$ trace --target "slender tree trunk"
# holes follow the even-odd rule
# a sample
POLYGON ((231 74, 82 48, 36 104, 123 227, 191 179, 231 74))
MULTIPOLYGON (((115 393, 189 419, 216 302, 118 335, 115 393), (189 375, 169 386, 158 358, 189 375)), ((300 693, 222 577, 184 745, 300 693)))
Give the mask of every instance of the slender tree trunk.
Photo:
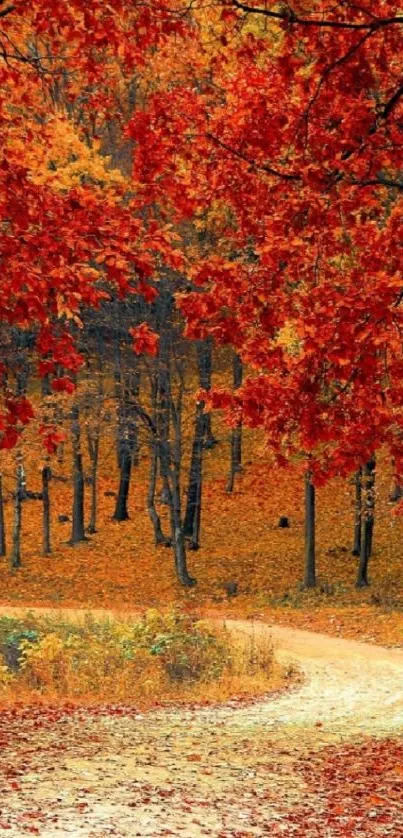
MULTIPOLYGON (((182 403, 184 387, 183 374, 178 364, 180 378, 179 391, 176 402, 174 402, 171 389, 169 393, 174 437, 170 459, 170 472, 172 535, 176 570, 180 583, 187 588, 196 584, 196 580, 189 575, 187 565, 185 537, 182 518, 181 501, 181 480, 182 434, 182 403)), ((200 516, 200 502, 198 506, 200 516)))
POLYGON ((2 480, 2 476, 0 473, 0 556, 6 556, 6 537, 5 528, 4 505, 3 489, 2 480))
MULTIPOLYGON (((242 466, 242 423, 240 422, 232 429, 231 438, 231 453, 230 468, 226 490, 227 493, 233 493, 236 474, 240 473, 242 466)), ((234 353, 233 360, 233 387, 235 391, 242 385, 243 371, 243 367, 241 359, 238 353, 234 353)))
POLYGON ((354 480, 355 486, 355 508, 354 531, 354 538, 352 554, 355 556, 360 556, 361 550, 361 538, 362 516, 362 469, 360 468, 356 473, 354 480))
POLYGON ((316 586, 316 568, 315 563, 316 559, 315 552, 315 488, 312 482, 311 475, 308 470, 305 475, 305 567, 304 586, 307 588, 312 588, 316 586))
POLYGON ((391 463, 394 471, 393 484, 390 491, 389 496, 389 502, 395 503, 401 499, 403 495, 403 488, 399 481, 399 479, 395 471, 396 463, 394 457, 391 458, 391 463))
MULTIPOLYGON (((154 529, 154 533, 155 545, 172 546, 170 539, 164 535, 161 524, 160 516, 158 514, 155 503, 155 498, 158 474, 159 454, 158 440, 154 434, 151 444, 151 453, 149 479, 147 498, 147 510, 154 529)), ((158 388, 156 376, 153 376, 151 385, 152 422, 157 428, 157 412, 158 388)))
POLYGON ((14 515, 12 541, 11 564, 12 568, 19 568, 21 565, 21 541, 22 519, 22 502, 25 495, 25 475, 22 463, 18 463, 16 471, 16 488, 14 500, 14 515))
MULTIPOLYGON (((186 546, 182 522, 181 511, 180 484, 176 464, 173 464, 167 475, 164 469, 163 476, 163 482, 170 509, 172 545, 174 556, 175 567, 179 582, 185 587, 191 587, 196 584, 196 580, 190 576, 187 567, 186 546)), ((165 463, 165 455, 163 455, 163 460, 165 463)))
POLYGON ((194 585, 196 581, 188 574, 185 541, 181 508, 181 471, 182 449, 182 404, 184 385, 181 359, 175 358, 179 379, 177 398, 173 398, 171 376, 173 303, 173 298, 170 291, 159 297, 160 308, 158 315, 161 325, 157 377, 157 385, 158 399, 156 415, 156 424, 160 466, 164 494, 169 504, 171 524, 171 537, 176 573, 181 584, 187 587, 194 585), (170 427, 172 422, 172 441, 170 427))
POLYGON ((376 464, 375 457, 374 457, 366 463, 362 471, 363 508, 362 513, 361 542, 360 558, 356 584, 358 588, 369 586, 368 573, 368 567, 369 561, 372 551, 372 545, 374 521, 375 503, 375 468, 376 464))
POLYGON ((97 489, 98 467, 99 457, 100 435, 100 429, 98 425, 93 436, 88 428, 87 430, 87 439, 88 449, 91 465, 91 485, 90 508, 90 514, 89 523, 86 531, 91 534, 96 533, 97 517, 97 489))
POLYGON ((171 539, 165 536, 162 530, 161 521, 155 505, 155 500, 156 484, 158 472, 158 449, 155 441, 153 439, 150 466, 150 473, 147 500, 147 510, 154 529, 155 546, 163 545, 168 547, 172 546, 171 539))
MULTIPOLYGON (((138 466, 140 449, 137 416, 131 407, 129 413, 129 421, 131 444, 131 450, 132 466, 138 466)), ((136 367, 130 372, 127 389, 127 398, 130 404, 131 401, 139 402, 141 377, 140 370, 136 367)))
POLYGON ((128 501, 132 463, 132 452, 130 442, 127 437, 122 439, 120 444, 119 465, 120 478, 119 479, 119 486, 114 515, 113 516, 114 520, 121 521, 129 520, 128 505, 128 501))
POLYGON ((43 514, 43 555, 46 556, 51 555, 50 519, 50 490, 51 470, 49 466, 45 466, 42 470, 42 492, 43 514))
POLYGON ((72 410, 72 423, 71 427, 73 458, 73 497, 72 520, 72 531, 71 542, 73 545, 86 540, 85 532, 84 513, 84 475, 81 448, 81 440, 79 414, 78 406, 74 406, 72 410))
POLYGON ((189 546, 194 550, 198 549, 200 545, 201 499, 202 501, 203 456, 203 448, 206 431, 206 414, 204 414, 204 402, 198 402, 196 406, 195 428, 192 449, 188 488, 187 491, 187 502, 184 523, 184 536, 188 538, 190 542, 189 546))
MULTIPOLYGON (((207 338, 206 340, 196 342, 196 346, 198 367, 199 381, 200 387, 208 392, 211 388, 212 368, 212 344, 211 339, 207 338)), ((218 443, 212 431, 212 427, 211 414, 206 414, 205 421, 205 430, 203 442, 204 448, 209 449, 213 447, 218 443)))
POLYGON ((52 391, 50 382, 50 378, 49 374, 46 374, 41 380, 41 389, 42 397, 46 397, 51 395, 52 391))
POLYGON ((175 561, 175 565, 178 578, 181 584, 186 587, 191 587, 196 584, 196 580, 189 575, 187 565, 185 539, 181 517, 180 488, 177 478, 175 467, 174 469, 171 493, 171 509, 172 525, 173 545, 175 561))
POLYGON ((97 530, 97 502, 98 480, 98 471, 101 431, 101 422, 102 406, 104 402, 104 383, 103 379, 104 359, 104 344, 101 338, 100 328, 96 328, 96 337, 97 375, 97 382, 95 406, 96 406, 94 428, 87 424, 87 445, 91 468, 91 483, 90 512, 89 523, 87 529, 87 533, 94 534, 97 530))

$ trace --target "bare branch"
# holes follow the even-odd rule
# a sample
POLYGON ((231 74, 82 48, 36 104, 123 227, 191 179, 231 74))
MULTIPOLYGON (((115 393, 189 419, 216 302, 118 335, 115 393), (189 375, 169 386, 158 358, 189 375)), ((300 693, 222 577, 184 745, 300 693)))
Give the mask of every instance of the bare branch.
POLYGON ((256 14, 286 22, 292 25, 350 30, 374 31, 394 25, 403 24, 403 16, 401 15, 385 18, 375 18, 370 22, 353 22, 321 19, 315 18, 303 18, 298 16, 291 7, 286 7, 280 11, 275 11, 260 7, 250 6, 240 0, 231 0, 234 7, 249 14, 256 14))

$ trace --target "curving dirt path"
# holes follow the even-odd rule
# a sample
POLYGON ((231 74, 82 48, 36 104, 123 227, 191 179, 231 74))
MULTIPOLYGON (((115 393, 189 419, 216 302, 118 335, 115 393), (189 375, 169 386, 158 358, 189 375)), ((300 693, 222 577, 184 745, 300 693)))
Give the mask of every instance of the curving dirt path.
POLYGON ((403 835, 403 819, 387 830, 384 821, 378 829, 374 814, 368 828, 362 819, 349 831, 343 831, 348 813, 339 812, 332 823, 313 817, 312 812, 325 813, 326 800, 307 780, 306 766, 330 746, 338 746, 367 737, 399 737, 403 732, 403 652, 293 629, 243 621, 226 620, 226 625, 231 631, 244 634, 271 634, 280 661, 298 665, 304 675, 304 683, 289 692, 248 706, 228 706, 197 709, 161 710, 143 715, 105 716, 84 715, 57 719, 49 730, 31 731, 27 741, 11 741, 3 753, 0 766, 0 828, 13 838, 34 832, 46 838, 59 838, 63 835, 91 838, 110 836, 156 838, 168 835, 189 838, 249 838, 261 836, 326 836, 403 835), (4 767, 15 766, 14 782, 4 767))

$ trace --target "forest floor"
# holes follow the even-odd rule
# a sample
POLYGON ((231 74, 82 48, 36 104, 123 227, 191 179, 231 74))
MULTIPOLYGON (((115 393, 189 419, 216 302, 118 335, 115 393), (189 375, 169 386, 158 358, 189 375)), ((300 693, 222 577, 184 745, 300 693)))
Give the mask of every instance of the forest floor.
MULTIPOLYGON (((236 479, 234 493, 226 493, 230 448, 230 431, 217 414, 213 414, 213 429, 218 445, 205 452, 200 550, 188 553, 189 572, 198 580, 195 588, 185 590, 177 582, 171 549, 154 546, 152 527, 147 513, 150 443, 146 437, 140 439, 139 463, 132 472, 129 502, 130 519, 120 523, 113 520, 118 480, 116 461, 116 430, 114 424, 103 426, 97 487, 97 532, 74 548, 70 547, 72 502, 70 432, 66 421, 64 454, 51 463, 55 478, 51 483, 52 556, 42 556, 42 505, 35 499, 24 501, 22 516, 22 566, 17 570, 10 567, 15 479, 15 453, 2 451, 2 471, 8 556, 0 557, 0 605, 24 607, 110 609, 122 612, 150 608, 165 609, 177 605, 206 617, 228 613, 237 618, 255 618, 339 636, 403 648, 403 578, 402 574, 403 514, 396 514, 397 506, 389 501, 393 482, 391 464, 384 451, 379 454, 376 478, 376 513, 373 554, 369 566, 370 588, 356 590, 357 559, 352 554, 355 488, 351 479, 334 479, 317 489, 317 589, 309 591, 302 589, 304 544, 304 487, 301 462, 296 461, 286 469, 274 466, 261 432, 243 429, 243 471, 236 479), (237 596, 228 600, 225 587, 228 582, 237 583, 237 596), (281 515, 289 518, 289 528, 278 527, 281 515)), ((38 492, 41 488, 41 468, 44 462, 34 422, 24 436, 23 453, 29 491, 38 492)), ((194 425, 194 391, 190 388, 184 411, 184 450, 182 496, 185 506, 188 468, 194 425)), ((169 531, 168 511, 161 498, 159 485, 155 500, 165 533, 169 531)), ((226 385, 227 371, 215 374, 216 385, 226 385)), ((86 475, 90 470, 87 448, 82 442, 86 475)), ((89 518, 90 486, 86 486, 86 522, 89 518)))
POLYGON ((251 838, 257 836, 382 836, 403 835, 403 651, 247 620, 227 621, 226 626, 235 633, 271 634, 280 662, 299 666, 304 681, 288 692, 247 704, 230 703, 223 706, 158 709, 145 713, 122 707, 93 709, 55 708, 3 712, 0 724, 0 827, 11 838, 35 833, 46 838, 68 835, 89 838, 112 836, 183 836, 187 838, 251 838))

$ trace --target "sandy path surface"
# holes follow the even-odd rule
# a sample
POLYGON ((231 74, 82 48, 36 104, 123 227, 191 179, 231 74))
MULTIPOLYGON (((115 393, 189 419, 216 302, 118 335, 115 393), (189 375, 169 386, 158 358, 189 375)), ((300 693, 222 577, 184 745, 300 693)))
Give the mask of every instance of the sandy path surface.
MULTIPOLYGON (((0 834, 19 836, 34 833, 49 838, 71 835, 90 838, 175 835, 190 838, 250 838, 257 836, 365 836, 367 829, 345 832, 340 814, 340 827, 311 824, 309 814, 324 805, 300 769, 301 760, 313 759, 325 747, 359 740, 366 736, 391 737, 403 734, 403 652, 293 629, 243 621, 226 620, 229 630, 246 635, 266 633, 272 636, 279 660, 298 665, 304 676, 303 683, 287 693, 251 705, 167 710, 120 716, 75 716, 57 719, 46 731, 32 729, 24 738, 12 738, 2 753, 0 771, 0 834)), ((372 831, 371 835, 403 835, 403 825, 391 830, 372 831)))

